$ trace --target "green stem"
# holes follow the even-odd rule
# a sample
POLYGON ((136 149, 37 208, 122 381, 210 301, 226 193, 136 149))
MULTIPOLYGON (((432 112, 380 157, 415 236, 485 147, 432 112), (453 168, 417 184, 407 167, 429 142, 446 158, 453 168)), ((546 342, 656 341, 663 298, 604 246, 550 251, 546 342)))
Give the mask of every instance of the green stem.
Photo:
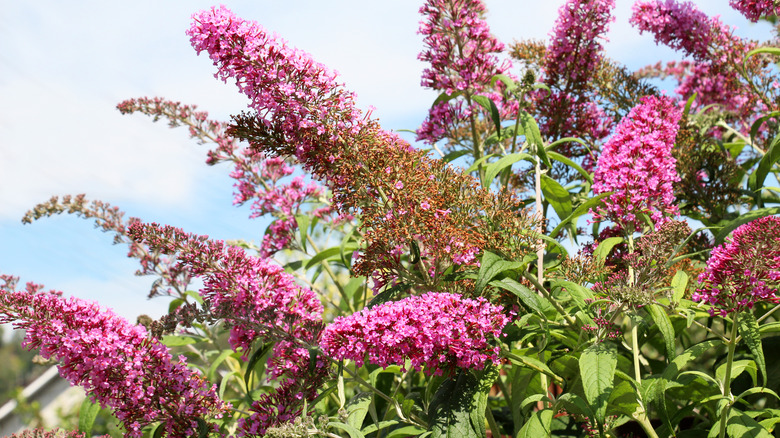
POLYGON ((737 330, 738 326, 737 321, 738 315, 735 314, 733 320, 731 334, 728 345, 728 351, 725 376, 722 386, 723 390, 722 395, 729 399, 729 403, 723 410, 721 414, 720 423, 719 438, 725 438, 726 425, 732 401, 732 397, 730 388, 731 378, 734 356, 737 340, 737 330))
POLYGON ((639 424, 645 432, 649 438, 659 438, 655 431, 652 425, 647 417, 646 411, 642 405, 641 407, 641 412, 634 413, 633 417, 639 424))
POLYGON ((633 359, 634 367, 635 379, 638 385, 641 384, 641 373, 639 357, 640 352, 638 342, 638 324, 632 323, 631 337, 632 339, 632 347, 633 359))
POLYGON ((486 407, 485 414, 493 437, 498 438, 502 436, 499 428, 496 422, 489 405, 486 407))
POLYGON ((533 276, 534 275, 527 272, 523 272, 523 277, 530 281, 534 286, 553 306, 566 320, 571 326, 576 326, 576 320, 572 317, 566 311, 557 301, 533 276))

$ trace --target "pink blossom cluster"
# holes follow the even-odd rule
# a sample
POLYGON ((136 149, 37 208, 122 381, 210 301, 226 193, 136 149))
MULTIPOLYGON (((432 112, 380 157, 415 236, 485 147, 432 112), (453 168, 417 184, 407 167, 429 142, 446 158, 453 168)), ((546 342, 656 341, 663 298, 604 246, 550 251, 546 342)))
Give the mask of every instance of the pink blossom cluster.
POLYGON ((762 17, 766 17, 776 15, 780 15, 780 4, 775 0, 730 0, 729 3, 732 8, 741 12, 745 17, 754 22, 757 22, 762 17))
POLYGON ((198 420, 213 417, 218 418, 231 407, 217 397, 216 387, 197 372, 187 367, 186 360, 182 355, 174 362, 168 348, 153 338, 149 338, 144 327, 131 324, 109 310, 103 310, 95 303, 73 298, 62 298, 59 292, 43 293, 29 287, 24 291, 0 290, 0 323, 13 323, 14 328, 26 330, 23 345, 30 349, 39 348, 41 356, 59 361, 59 373, 74 385, 83 386, 93 401, 112 408, 116 417, 122 421, 129 437, 140 437, 144 426, 161 421, 169 436, 196 436, 198 428, 198 420))
POLYGON ((258 114, 252 119, 258 124, 257 129, 274 133, 263 140, 274 143, 265 146, 280 147, 290 144, 295 145, 295 154, 305 167, 318 175, 331 179, 335 176, 327 169, 337 158, 338 150, 322 150, 323 144, 338 142, 340 135, 356 134, 366 124, 360 112, 354 105, 354 95, 345 91, 335 80, 336 74, 323 65, 313 60, 309 54, 287 45, 287 43, 255 22, 242 19, 223 6, 195 13, 189 34, 192 46, 199 52, 206 51, 219 69, 216 76, 223 80, 234 79, 240 91, 251 99, 250 105, 258 114), (327 125, 326 120, 334 122, 327 125))
POLYGON ((503 51, 504 45, 491 34, 489 27, 482 17, 486 10, 482 0, 428 0, 418 11, 426 18, 420 22, 419 34, 423 35, 426 48, 417 58, 422 61, 430 63, 430 67, 425 68, 423 72, 422 86, 452 94, 457 91, 481 89, 496 74, 506 72, 512 65, 507 59, 499 65, 498 58, 495 54, 503 51))
POLYGON ((491 344, 491 336, 498 337, 509 320, 500 307, 490 303, 483 298, 469 299, 456 294, 431 292, 419 296, 412 296, 396 301, 380 304, 345 317, 339 317, 323 331, 320 344, 325 352, 335 358, 352 360, 361 366, 367 354, 369 363, 384 367, 395 364, 403 366, 408 359, 413 368, 419 372, 424 366, 426 374, 440 375, 452 371, 455 367, 482 369, 488 361, 497 362, 499 348, 491 344))
POLYGON ((700 286, 693 295, 693 300, 704 302, 712 306, 708 311, 713 315, 718 314, 722 316, 752 308, 758 302, 780 302, 780 297, 776 296, 780 289, 780 216, 767 216, 739 226, 724 244, 713 249, 705 271, 699 275, 700 286))
MULTIPOLYGON (((594 139, 601 139, 608 135, 613 122, 593 100, 591 85, 603 58, 603 48, 601 40, 605 40, 609 25, 615 18, 611 15, 615 5, 614 0, 569 0, 558 9, 558 17, 550 36, 551 40, 547 48, 543 64, 543 76, 542 81, 550 87, 551 93, 539 91, 533 94, 539 115, 540 127, 545 134, 558 138, 571 136, 580 137, 584 133, 594 139)), ((568 156, 580 156, 584 153, 575 142, 563 146, 558 150, 568 156)))
POLYGON ((634 3, 630 23, 637 27, 641 33, 648 31, 654 35, 656 43, 664 44, 676 50, 682 50, 698 61, 707 62, 713 58, 713 46, 719 43, 719 39, 730 35, 730 30, 716 18, 711 18, 701 11, 691 2, 687 1, 681 2, 674 0, 647 0, 634 3))
POLYGON ((423 70, 421 86, 452 95, 461 92, 468 96, 464 99, 458 99, 442 102, 432 107, 427 118, 417 132, 418 140, 434 143, 446 137, 449 129, 456 129, 459 123, 479 114, 481 110, 479 105, 471 100, 471 96, 479 94, 489 97, 498 107, 503 117, 513 116, 517 110, 516 102, 505 101, 499 88, 488 87, 492 77, 498 74, 507 74, 512 64, 507 58, 500 63, 496 54, 504 51, 504 45, 491 34, 489 27, 483 18, 486 8, 481 0, 428 0, 419 10, 423 16, 418 33, 424 36, 425 49, 417 56, 420 61, 431 63, 423 70))
POLYGON ((254 402, 251 416, 241 422, 243 433, 253 436, 256 432, 261 436, 267 428, 301 415, 304 400, 311 401, 316 395, 317 390, 328 374, 328 361, 316 359, 312 368, 308 347, 317 344, 322 323, 323 306, 314 292, 297 284, 292 275, 285 272, 283 268, 263 258, 250 256, 242 249, 166 226, 136 224, 129 230, 131 235, 139 241, 164 252, 175 254, 180 263, 188 268, 192 274, 203 278, 203 288, 199 291, 212 317, 222 319, 231 329, 229 343, 234 350, 241 351, 245 360, 256 343, 276 342, 266 368, 270 379, 282 382, 278 389, 254 402))
POLYGON ((583 87, 591 81, 598 69, 603 56, 603 47, 600 41, 604 39, 610 24, 616 19, 611 15, 615 5, 615 0, 569 0, 558 9, 558 17, 550 36, 551 40, 547 48, 544 63, 545 84, 568 84, 572 87, 583 87))
MULTIPOLYGON (((675 73, 679 83, 676 92, 685 100, 697 94, 696 107, 702 107, 715 104, 744 118, 750 118, 760 105, 756 97, 741 83, 739 74, 731 65, 741 63, 745 53, 755 47, 755 43, 742 40, 733 33, 733 29, 723 23, 716 17, 709 17, 690 2, 680 2, 673 0, 651 0, 635 2, 630 22, 639 28, 640 32, 650 31, 654 36, 657 43, 662 43, 676 50, 681 50, 695 60, 694 64, 686 68, 683 74, 675 73)), ((749 67, 757 72, 761 68, 753 62, 749 67)))
POLYGON ((673 100, 667 97, 645 96, 618 125, 613 135, 605 145, 598 160, 592 188, 595 194, 614 192, 592 213, 595 220, 611 220, 628 232, 639 230, 643 222, 637 215, 646 213, 656 222, 666 215, 676 215, 678 210, 674 202, 673 183, 680 180, 675 167, 676 161, 671 154, 682 113, 673 100))

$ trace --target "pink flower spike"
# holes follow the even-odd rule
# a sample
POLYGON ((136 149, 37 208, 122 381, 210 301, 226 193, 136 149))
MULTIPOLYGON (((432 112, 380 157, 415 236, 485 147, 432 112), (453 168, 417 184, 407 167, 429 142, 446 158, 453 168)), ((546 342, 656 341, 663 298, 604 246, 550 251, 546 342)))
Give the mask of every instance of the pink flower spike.
POLYGON ((637 217, 637 213, 646 213, 656 222, 667 216, 678 215, 672 184, 680 179, 675 167, 676 161, 671 155, 682 112, 669 97, 645 96, 618 125, 614 134, 606 144, 598 160, 594 178, 593 190, 595 194, 614 192, 592 213, 595 220, 611 220, 629 233, 641 228, 643 221, 637 217))

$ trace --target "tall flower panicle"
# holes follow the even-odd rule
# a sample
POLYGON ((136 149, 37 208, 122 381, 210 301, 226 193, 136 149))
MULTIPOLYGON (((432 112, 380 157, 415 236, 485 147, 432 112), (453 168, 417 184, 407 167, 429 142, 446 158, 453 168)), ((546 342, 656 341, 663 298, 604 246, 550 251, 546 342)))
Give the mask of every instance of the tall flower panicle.
POLYGON ((764 301, 775 303, 780 302, 778 295, 780 291, 780 216, 767 216, 742 225, 735 230, 730 238, 722 245, 713 249, 705 271, 698 277, 701 285, 693 295, 693 300, 704 302, 712 306, 708 311, 713 315, 718 314, 722 316, 752 308, 758 302, 764 301))
POLYGON ((299 286, 283 268, 264 259, 248 255, 243 249, 184 232, 172 227, 138 223, 130 227, 129 234, 137 240, 157 250, 171 254, 194 275, 203 278, 203 287, 200 291, 210 318, 223 320, 231 329, 229 343, 234 350, 241 351, 246 359, 255 343, 275 342, 272 354, 267 363, 269 378, 280 382, 279 388, 263 396, 252 405, 250 417, 241 421, 241 429, 246 436, 261 436, 267 428, 289 421, 300 415, 305 401, 311 401, 328 374, 328 361, 317 359, 312 367, 308 347, 317 344, 322 324, 323 307, 317 295, 309 289, 299 286))
POLYGON ((512 117, 517 111, 517 103, 505 100, 498 87, 489 87, 492 77, 498 74, 507 74, 512 65, 508 58, 500 62, 496 54, 504 51, 504 45, 493 36, 483 17, 487 9, 481 0, 429 0, 419 9, 424 18, 420 24, 419 33, 424 36, 425 49, 417 56, 421 61, 429 63, 422 73, 422 86, 448 94, 463 93, 465 97, 438 103, 432 107, 427 118, 417 132, 418 140, 434 143, 444 138, 455 144, 462 142, 460 136, 470 138, 472 130, 458 129, 466 122, 475 123, 481 110, 480 106, 471 99, 475 94, 486 95, 494 101, 503 117, 512 117), (461 131, 470 133, 464 136, 461 131))
POLYGON ((593 189, 595 194, 614 192, 592 213, 595 220, 611 220, 628 232, 639 230, 643 221, 637 215, 646 213, 656 222, 666 215, 676 215, 678 210, 674 203, 673 184, 679 180, 675 167, 675 160, 671 154, 682 112, 669 97, 646 96, 618 125, 614 134, 604 146, 595 171, 593 189))
MULTIPOLYGON (((611 123, 606 115, 594 102, 592 84, 603 58, 603 47, 601 41, 605 39, 610 22, 614 21, 612 14, 615 4, 614 0, 569 0, 559 8, 557 20, 551 34, 551 39, 544 56, 542 81, 550 87, 552 94, 538 92, 534 94, 541 121, 541 128, 545 134, 555 138, 586 135, 594 139, 601 139, 608 134, 611 123)), ((563 146, 562 152, 570 156, 579 156, 585 153, 574 142, 563 146)))
POLYGON ((208 52, 218 69, 218 78, 234 79, 243 93, 249 95, 254 112, 234 117, 233 134, 248 141, 253 150, 275 156, 293 156, 317 177, 327 181, 333 193, 333 205, 342 215, 360 212, 364 237, 368 244, 355 271, 366 276, 379 271, 399 271, 405 269, 400 254, 410 254, 416 246, 422 255, 416 269, 427 284, 437 283, 441 273, 454 264, 475 264, 475 257, 481 248, 504 245, 499 240, 508 234, 493 233, 498 229, 511 230, 509 236, 517 236, 524 225, 515 213, 501 213, 509 204, 479 187, 475 179, 429 157, 426 152, 416 150, 396 135, 382 130, 377 121, 360 112, 354 105, 354 96, 335 81, 335 75, 304 52, 292 48, 257 24, 237 17, 225 8, 214 8, 196 14, 189 34, 195 50, 208 52))
POLYGON ((731 7, 740 12, 747 18, 753 22, 757 22, 759 18, 780 15, 780 4, 774 0, 730 0, 729 3, 731 7))
MULTIPOLYGON (((695 62, 691 65, 680 64, 681 69, 671 72, 677 79, 680 84, 676 91, 685 101, 696 93, 695 107, 699 108, 713 104, 719 105, 722 109, 736 114, 743 119, 750 119, 755 112, 761 112, 765 109, 756 97, 746 85, 742 84, 739 74, 732 65, 742 64, 744 55, 756 46, 754 42, 746 41, 736 36, 732 28, 724 24, 716 17, 709 17, 692 3, 673 0, 648 0, 635 2, 630 22, 642 32, 651 32, 654 36, 656 43, 664 44, 693 58, 695 62)), ((761 62, 755 56, 745 65, 757 76, 761 76, 761 62)))
POLYGON ((83 386, 93 401, 114 409, 114 414, 124 425, 129 437, 140 437, 144 426, 161 421, 168 436, 197 436, 200 420, 213 416, 218 418, 230 407, 217 396, 216 387, 195 371, 189 369, 183 356, 174 362, 167 347, 147 335, 144 327, 131 324, 108 310, 103 310, 95 303, 73 298, 63 298, 59 292, 44 293, 30 287, 21 291, 0 289, 0 323, 12 323, 15 328, 25 330, 24 346, 39 349, 41 356, 59 361, 59 373, 74 385, 83 386))
POLYGON ((469 368, 482 369, 487 362, 498 362, 498 348, 490 342, 492 336, 498 337, 509 320, 500 307, 487 302, 484 298, 467 299, 455 294, 431 292, 420 296, 412 296, 397 301, 384 303, 348 316, 338 318, 323 331, 321 342, 322 349, 335 358, 352 360, 361 366, 367 354, 369 363, 384 367, 394 364, 404 366, 406 359, 417 372, 423 368, 426 374, 440 375, 458 368, 469 368))

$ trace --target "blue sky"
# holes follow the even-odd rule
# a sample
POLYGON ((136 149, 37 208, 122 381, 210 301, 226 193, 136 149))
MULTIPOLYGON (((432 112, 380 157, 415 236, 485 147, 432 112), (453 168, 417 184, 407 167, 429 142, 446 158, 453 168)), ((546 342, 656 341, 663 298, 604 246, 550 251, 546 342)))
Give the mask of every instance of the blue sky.
MULTIPOLYGON (((145 301, 151 279, 134 277, 135 263, 125 257, 126 248, 111 245, 112 237, 95 230, 89 222, 67 215, 22 225, 20 220, 26 210, 54 195, 86 193, 88 198, 105 200, 144 220, 165 223, 220 239, 260 240, 267 223, 248 219, 248 209, 232 207, 232 184, 227 166, 208 167, 204 164, 206 148, 188 140, 185 129, 172 130, 141 115, 121 116, 114 105, 130 97, 160 96, 198 106, 220 120, 246 109, 246 101, 232 86, 213 79, 214 69, 205 54, 197 57, 185 34, 192 13, 212 5, 204 1, 170 2, 139 0, 131 2, 80 1, 72 2, 47 1, 25 2, 0 0, 0 178, 0 273, 12 274, 82 298, 96 300, 132 320, 140 313, 160 316, 168 304, 163 300, 145 301)), ((420 1, 294 0, 286 1, 224 1, 238 15, 257 21, 337 71, 348 88, 356 92, 362 108, 371 105, 387 130, 416 129, 437 93, 418 87, 423 64, 415 58, 422 48, 422 38, 416 34, 420 1)), ((487 20, 494 34, 506 43, 525 38, 547 39, 562 1, 487 0, 487 20)), ((631 2, 618 0, 617 21, 612 26, 606 46, 608 55, 635 68, 660 60, 677 59, 670 50, 655 46, 650 35, 640 36, 628 23, 631 2)), ((698 0, 701 9, 710 14, 720 14, 724 22, 738 26, 737 34, 763 40, 769 37, 768 26, 751 24, 729 8, 727 0, 698 0)))

